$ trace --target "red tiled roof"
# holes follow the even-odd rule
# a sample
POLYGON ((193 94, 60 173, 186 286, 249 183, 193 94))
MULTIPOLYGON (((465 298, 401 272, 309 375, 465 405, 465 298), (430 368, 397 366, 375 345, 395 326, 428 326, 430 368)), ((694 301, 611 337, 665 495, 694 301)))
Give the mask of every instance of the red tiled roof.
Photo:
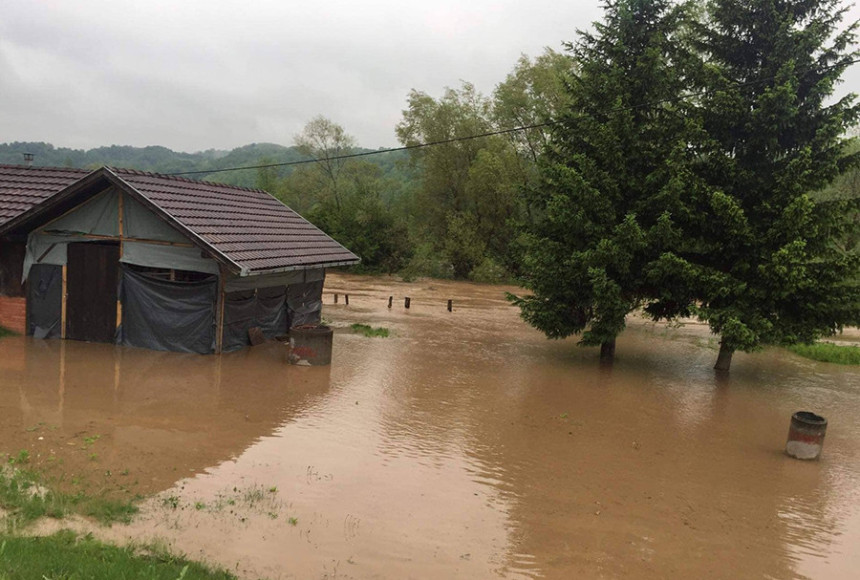
POLYGON ((274 270, 358 263, 359 258, 292 210, 264 191, 127 169, 107 168, 93 172, 84 170, 0 165, 0 226, 53 196, 91 173, 104 172, 119 180, 179 224, 183 228, 245 272, 251 274, 274 270))
POLYGON ((0 225, 33 207, 88 174, 88 170, 68 168, 29 167, 18 165, 0 165, 0 225))
POLYGON ((264 191, 124 169, 110 169, 115 175, 212 247, 248 272, 287 268, 299 268, 310 265, 357 263, 359 258, 279 201, 264 191))

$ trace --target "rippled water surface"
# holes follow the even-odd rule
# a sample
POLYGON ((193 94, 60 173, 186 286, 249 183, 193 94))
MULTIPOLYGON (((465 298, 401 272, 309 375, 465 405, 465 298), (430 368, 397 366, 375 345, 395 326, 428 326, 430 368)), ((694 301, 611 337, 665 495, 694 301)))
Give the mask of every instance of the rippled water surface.
POLYGON ((321 369, 287 366, 283 345, 271 344, 219 357, 159 353, 101 345, 16 338, 0 339, 0 450, 13 455, 27 448, 33 463, 62 479, 62 484, 115 494, 152 493, 135 523, 98 532, 112 538, 163 538, 179 550, 226 566, 247 577, 293 578, 856 578, 860 565, 860 369, 811 362, 779 350, 736 356, 730 378, 718 380, 711 369, 717 352, 706 328, 694 323, 671 329, 634 320, 618 342, 616 365, 601 369, 594 350, 576 348, 575 340, 549 341, 523 323, 504 299, 505 288, 433 281, 406 284, 385 279, 333 275, 327 280, 324 317, 336 328, 333 365, 321 369), (801 463, 782 454, 791 413, 805 408, 826 416, 830 423, 821 461, 801 463), (354 321, 390 329, 390 338, 367 338, 348 329, 354 321))

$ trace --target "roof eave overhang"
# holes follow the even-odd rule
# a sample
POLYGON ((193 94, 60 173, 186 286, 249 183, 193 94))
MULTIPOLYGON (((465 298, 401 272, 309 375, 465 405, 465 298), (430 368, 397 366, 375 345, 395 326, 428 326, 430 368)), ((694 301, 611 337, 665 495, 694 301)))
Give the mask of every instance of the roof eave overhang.
POLYGON ((296 271, 325 268, 355 265, 361 262, 360 258, 354 258, 356 259, 333 262, 323 262, 304 264, 300 265, 260 270, 250 270, 246 268, 239 273, 240 277, 260 276, 280 273, 292 271, 296 271))

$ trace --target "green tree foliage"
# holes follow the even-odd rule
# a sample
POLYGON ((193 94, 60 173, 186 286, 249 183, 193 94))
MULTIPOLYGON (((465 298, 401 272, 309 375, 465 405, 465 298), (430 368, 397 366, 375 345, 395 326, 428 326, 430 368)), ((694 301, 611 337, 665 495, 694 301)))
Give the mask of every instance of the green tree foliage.
POLYGON ((568 54, 557 52, 548 48, 534 60, 525 55, 521 56, 512 72, 496 88, 493 95, 493 117, 496 124, 501 129, 517 127, 535 127, 522 131, 508 133, 506 137, 512 141, 520 157, 531 163, 523 164, 524 170, 531 171, 544 149, 549 143, 550 132, 548 126, 541 126, 556 118, 568 103, 568 95, 563 83, 574 67, 574 61, 568 54))
MULTIPOLYGON (((860 200, 860 163, 851 167, 824 190, 813 194, 813 199, 820 203, 826 203, 836 200, 844 203, 853 200, 860 200)), ((860 211, 852 207, 848 214, 853 223, 852 227, 848 228, 846 232, 834 242, 841 252, 860 253, 860 211)), ((846 148, 846 153, 850 155, 860 154, 860 127, 856 127, 850 144, 846 148)))
MULTIPOLYGON (((456 254, 445 253, 453 266, 455 276, 465 278, 476 264, 475 258, 483 255, 485 241, 479 238, 477 228, 483 225, 475 214, 475 197, 467 194, 471 167, 489 139, 458 141, 412 151, 412 159, 420 176, 420 186, 415 201, 416 212, 422 219, 415 225, 419 236, 434 241, 436 249, 456 248, 456 254), (470 247, 457 247, 462 243, 478 244, 470 247)), ((490 132, 492 128, 491 114, 491 101, 476 91, 475 86, 464 82, 460 89, 447 89, 441 99, 437 100, 425 93, 414 90, 410 92, 403 119, 397 126, 396 131, 400 142, 407 146, 431 142, 440 142, 490 132)))
MULTIPOLYGON (((459 278, 489 279, 492 272, 504 279, 506 270, 515 272, 519 266, 515 243, 517 228, 527 216, 522 193, 535 179, 534 165, 546 137, 546 128, 536 128, 526 131, 453 142, 412 150, 411 155, 419 184, 412 211, 421 218, 412 224, 423 249, 416 254, 416 260, 426 264, 434 253, 450 266, 452 275, 459 278)), ((523 55, 508 78, 496 87, 492 99, 482 95, 469 83, 447 89, 439 100, 417 90, 411 91, 403 118, 396 130, 399 141, 408 146, 431 142, 443 142, 515 127, 538 125, 546 122, 565 99, 559 74, 570 68, 570 57, 548 50, 533 61, 523 55)))
POLYGON ((295 139, 297 149, 304 155, 317 161, 315 174, 320 178, 321 182, 318 189, 325 192, 327 197, 332 201, 338 210, 342 209, 343 202, 342 181, 342 173, 349 160, 341 158, 353 153, 356 143, 355 139, 346 133, 343 127, 322 116, 317 116, 306 125, 303 130, 295 139))
POLYGON ((568 46, 577 64, 565 86, 567 105, 558 117, 545 155, 539 159, 540 179, 530 198, 536 221, 524 237, 523 280, 533 295, 511 298, 520 307, 524 319, 553 339, 581 333, 583 345, 602 345, 601 357, 610 360, 614 353, 615 337, 624 329, 626 315, 649 299, 653 291, 648 274, 663 252, 671 250, 679 231, 674 216, 684 213, 685 183, 683 177, 691 158, 688 145, 694 125, 684 114, 684 104, 675 101, 687 82, 681 74, 687 57, 677 37, 684 30, 685 12, 664 0, 622 0, 606 2, 604 18, 593 33, 581 33, 578 43, 568 46))
MULTIPOLYGON (((297 148, 317 163, 299 165, 286 179, 270 185, 285 202, 335 239, 362 258, 361 270, 393 272, 402 268, 411 255, 411 246, 405 223, 393 209, 393 200, 400 197, 397 190, 402 188, 402 182, 386 176, 381 166, 367 161, 339 158, 354 151, 355 141, 340 125, 323 117, 317 117, 306 125, 302 133, 296 137, 297 148)), ((269 179, 269 174, 261 169, 260 180, 269 179)))
POLYGON ((848 239, 855 228, 852 201, 834 198, 826 200, 814 195, 858 159, 846 152, 845 131, 857 121, 859 111, 852 94, 834 102, 830 98, 841 74, 859 54, 851 48, 856 24, 840 32, 838 27, 846 9, 836 0, 711 0, 699 32, 703 64, 699 81, 703 90, 699 110, 706 134, 696 172, 710 187, 696 199, 685 228, 685 249, 664 263, 668 285, 682 284, 699 302, 699 314, 722 339, 716 369, 728 370, 734 350, 750 351, 762 345, 807 342, 839 330, 843 324, 858 322, 857 255, 843 251, 838 241, 848 239))
POLYGON ((341 206, 337 206, 331 197, 325 198, 310 210, 307 216, 312 222, 362 258, 359 270, 378 271, 393 273, 403 268, 411 255, 411 246, 405 222, 401 220, 384 200, 387 192, 400 185, 394 180, 385 179, 379 166, 363 161, 351 161, 343 167, 340 177, 341 206))

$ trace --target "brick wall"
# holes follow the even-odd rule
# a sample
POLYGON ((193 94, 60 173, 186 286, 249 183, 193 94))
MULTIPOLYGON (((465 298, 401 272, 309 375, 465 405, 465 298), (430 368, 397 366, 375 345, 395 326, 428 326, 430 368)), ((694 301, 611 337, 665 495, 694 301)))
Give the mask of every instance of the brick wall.
POLYGON ((26 299, 23 297, 16 297, 0 296, 0 325, 6 328, 23 334, 25 332, 26 306, 26 299))

